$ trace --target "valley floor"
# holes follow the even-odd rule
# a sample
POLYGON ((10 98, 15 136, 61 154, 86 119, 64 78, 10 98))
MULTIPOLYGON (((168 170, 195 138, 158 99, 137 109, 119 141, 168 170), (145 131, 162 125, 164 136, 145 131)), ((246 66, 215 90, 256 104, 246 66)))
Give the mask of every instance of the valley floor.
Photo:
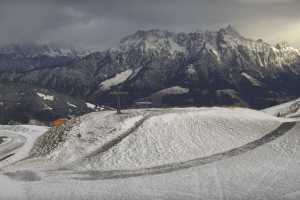
MULTIPOLYGON (((184 199, 231 199, 300 199, 300 123, 295 119, 291 120, 275 118, 259 112, 246 109, 234 109, 212 108, 210 109, 173 109, 169 111, 155 111, 160 113, 147 115, 154 111, 133 111, 129 116, 130 123, 125 120, 114 135, 109 135, 108 142, 117 142, 102 152, 96 151, 91 147, 90 152, 82 150, 83 158, 80 154, 68 163, 64 158, 68 156, 68 152, 61 153, 60 150, 65 150, 62 146, 47 157, 39 160, 29 159, 13 164, 18 160, 26 158, 36 138, 48 129, 40 127, 12 128, 5 127, 1 129, 0 137, 4 134, 3 130, 21 134, 28 141, 21 147, 22 151, 15 149, 11 150, 15 155, 0 163, 0 199, 26 199, 31 200, 46 199, 92 199, 176 199, 180 200, 184 199), (64 167, 43 170, 39 167, 50 163, 44 160, 51 159, 65 163, 64 167), (124 135, 123 129, 131 131, 124 135), (139 126, 132 129, 132 124, 139 126)), ((103 129, 109 127, 108 121, 115 123, 111 118, 111 113, 95 113, 85 117, 91 124, 82 122, 80 127, 88 133, 87 135, 83 132, 81 140, 86 137, 97 127, 103 129), (101 116, 102 122, 92 121, 101 116)), ((75 143, 70 135, 71 144, 66 143, 66 148, 78 147, 84 143, 75 143)), ((15 139, 12 138, 1 144, 2 148, 15 139)), ((98 145, 107 145, 99 142, 94 138, 98 145)), ((101 141, 105 139, 102 135, 101 141)))

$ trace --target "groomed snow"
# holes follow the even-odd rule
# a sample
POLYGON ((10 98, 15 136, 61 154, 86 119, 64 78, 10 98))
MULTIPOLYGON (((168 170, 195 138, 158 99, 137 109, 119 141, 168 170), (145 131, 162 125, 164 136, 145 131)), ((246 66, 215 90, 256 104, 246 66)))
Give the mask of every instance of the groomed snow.
MULTIPOLYGON (((73 125, 70 130, 66 132, 66 139, 54 150, 45 156, 28 160, 18 164, 22 168, 32 168, 47 169, 66 168, 78 170, 112 170, 148 168, 166 164, 186 161, 207 156, 229 150, 246 144, 252 141, 259 139, 278 127, 283 122, 279 119, 260 112, 247 109, 219 108, 189 108, 181 109, 177 109, 147 110, 128 110, 122 115, 117 115, 112 111, 108 111, 92 113, 79 118, 73 125)), ((43 151, 43 143, 39 151, 43 151)))
POLYGON ((75 164, 74 168, 82 170, 117 170, 146 168, 173 163, 183 162, 197 158, 204 157, 232 149, 246 144, 252 141, 259 139, 279 126, 281 122, 278 119, 270 117, 260 112, 244 109, 233 109, 215 108, 206 110, 196 109, 187 110, 185 109, 174 109, 168 113, 160 113, 149 118, 135 131, 128 136, 120 143, 114 146, 103 154, 93 156, 83 160, 75 164))
MULTIPOLYGON (((47 200, 57 199, 72 200, 79 200, 83 199, 94 200, 98 199, 147 200, 157 199, 194 200, 204 199, 215 200, 228 199, 232 200, 247 199, 283 200, 300 199, 300 168, 299 161, 300 157, 299 138, 300 125, 298 124, 277 138, 273 138, 270 142, 261 144, 250 151, 236 155, 221 158, 211 163, 199 165, 177 171, 173 171, 155 175, 145 174, 135 177, 128 178, 120 176, 115 179, 102 179, 101 176, 106 172, 83 171, 79 172, 62 170, 56 171, 48 171, 41 165, 38 171, 36 164, 45 164, 49 157, 39 163, 29 159, 1 169, 0 176, 0 199, 6 199, 21 200, 25 199, 36 200, 42 199, 47 200), (27 163, 27 169, 21 163, 27 163)), ((175 147, 184 147, 182 153, 186 152, 192 138, 196 138, 194 143, 204 142, 200 145, 191 144, 193 148, 208 147, 210 151, 203 149, 199 151, 202 155, 212 153, 226 148, 227 141, 232 140, 232 148, 240 142, 244 142, 260 137, 287 120, 278 119, 259 112, 246 109, 205 108, 201 109, 188 108, 184 109, 153 110, 131 110, 122 115, 116 115, 112 112, 102 112, 87 114, 80 119, 82 125, 78 126, 79 122, 74 123, 74 127, 67 138, 74 142, 79 128, 82 132, 81 142, 77 141, 76 146, 89 148, 87 139, 94 138, 86 136, 93 130, 100 145, 102 136, 104 141, 108 141, 117 136, 116 132, 123 133, 135 124, 143 120, 138 129, 111 147, 115 148, 114 156, 122 155, 121 148, 129 144, 126 140, 130 141, 134 144, 129 146, 129 151, 134 153, 123 152, 124 158, 113 166, 120 166, 119 163, 131 163, 131 158, 127 155, 135 155, 134 143, 142 144, 148 147, 152 146, 150 140, 164 148, 164 144, 160 141, 154 141, 158 139, 168 139, 171 153, 177 152, 175 147), (172 138, 164 138, 164 134, 171 136, 176 133, 183 134, 172 138), (177 146, 171 141, 180 141, 185 143, 177 146), (186 132, 186 134, 174 129, 178 127, 186 132), (199 135, 190 129, 201 131, 199 135), (222 147, 213 145, 222 142, 222 147), (145 136, 142 131, 146 131, 150 135, 145 136), (194 124, 194 122, 200 123, 201 128, 194 124), (178 121, 182 113, 182 122, 178 121), (211 147, 204 141, 210 141, 211 147), (176 132, 170 134, 168 129, 176 132), (182 123, 187 120, 191 120, 187 123, 182 123), (229 134, 235 137, 230 139, 229 134), (250 133, 247 136, 244 131, 250 133), (159 129, 159 133, 154 132, 159 129), (224 137, 224 142, 220 141, 224 137), (86 147, 83 146, 85 140, 86 147)), ((86 156, 92 163, 99 154, 99 148, 86 156)), ((73 162, 72 166, 85 167, 86 159, 78 159, 79 162, 73 162)), ((67 146, 72 147, 73 143, 69 142, 67 146)), ((107 160, 108 165, 112 164, 111 160, 107 160)), ((78 153, 83 149, 79 148, 78 153)), ((106 149, 106 153, 110 151, 106 149)))
MULTIPOLYGON (((44 156, 28 160, 17 164, 23 168, 28 168, 51 169, 65 166, 71 163, 79 160, 95 152, 113 140, 124 134, 137 122, 143 118, 138 112, 130 113, 129 115, 123 116, 115 115, 115 112, 111 111, 103 111, 101 112, 96 112, 88 114, 76 119, 71 128, 65 131, 66 137, 65 141, 61 143, 54 151, 44 156)), ((42 152, 47 148, 47 144, 39 142, 40 138, 47 137, 47 134, 38 139, 35 146, 35 152, 42 152)), ((54 140, 57 138, 46 138, 49 140, 54 140)))
POLYGON ((256 200, 262 199, 267 200, 296 200, 300 199, 300 169, 299 162, 300 156, 299 139, 299 131, 300 127, 298 124, 296 127, 281 137, 267 144, 261 146, 249 152, 205 165, 201 165, 188 169, 161 174, 140 176, 131 178, 103 179, 98 179, 96 177, 89 179, 89 174, 83 174, 69 173, 65 171, 51 172, 46 175, 38 173, 34 176, 39 176, 41 180, 33 181, 22 181, 27 174, 27 178, 33 176, 33 172, 12 173, 8 175, 0 174, 0 183, 1 187, 0 198, 4 200, 8 199, 19 200, 29 199, 32 200, 52 200, 56 199, 73 200, 80 200, 84 199, 91 200, 105 199, 124 200, 154 200, 161 199, 184 200, 197 200, 201 199, 214 200, 222 200, 226 199, 235 200, 247 199, 256 200))

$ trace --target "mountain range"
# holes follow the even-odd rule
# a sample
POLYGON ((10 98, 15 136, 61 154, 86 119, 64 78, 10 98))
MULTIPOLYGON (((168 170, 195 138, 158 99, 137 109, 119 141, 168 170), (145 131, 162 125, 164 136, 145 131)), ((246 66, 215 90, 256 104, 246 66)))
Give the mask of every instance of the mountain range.
MULTIPOLYGON (((23 84, 34 87, 43 88, 77 99, 96 104, 114 105, 115 101, 110 93, 116 90, 129 92, 127 96, 122 97, 122 103, 128 107, 142 101, 152 102, 153 106, 194 106, 231 105, 245 106, 259 109, 298 97, 300 93, 298 89, 300 82, 300 51, 283 42, 276 45, 269 44, 260 39, 256 40, 248 39, 243 36, 231 26, 215 31, 200 31, 189 33, 174 33, 169 31, 157 30, 139 31, 122 39, 116 47, 104 51, 94 52, 79 51, 74 49, 66 49, 45 45, 8 45, 0 48, 0 83, 5 84, 23 84)), ((1 89, 0 95, 5 95, 1 89)))

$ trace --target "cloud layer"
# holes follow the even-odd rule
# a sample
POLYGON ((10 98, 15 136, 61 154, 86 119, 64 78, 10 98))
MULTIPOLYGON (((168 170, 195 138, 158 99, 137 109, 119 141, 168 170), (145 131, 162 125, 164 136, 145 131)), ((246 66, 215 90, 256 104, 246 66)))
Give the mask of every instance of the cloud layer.
POLYGON ((97 50, 108 48, 113 46, 123 37, 134 32, 139 29, 150 29, 157 28, 180 32, 189 32, 197 30, 217 29, 231 23, 244 35, 253 38, 262 38, 269 42, 274 43, 284 40, 299 48, 300 46, 300 1, 296 0, 184 0, 75 0, 2 0, 0 3, 0 44, 15 42, 50 42, 71 44, 97 50))

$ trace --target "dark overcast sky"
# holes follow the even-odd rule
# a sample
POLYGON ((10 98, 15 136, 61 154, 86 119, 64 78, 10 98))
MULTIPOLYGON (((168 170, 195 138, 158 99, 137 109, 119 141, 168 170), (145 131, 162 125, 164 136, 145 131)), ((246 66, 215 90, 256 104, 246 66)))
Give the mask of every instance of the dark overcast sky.
POLYGON ((72 44, 76 46, 98 50, 108 48, 114 46, 123 37, 134 32, 139 29, 165 29, 178 32, 189 32, 199 30, 214 30, 231 24, 244 35, 253 39, 262 38, 271 43, 275 43, 281 41, 287 41, 294 46, 300 48, 300 0, 80 0, 0 0, 0 44, 15 42, 48 42, 72 44))

